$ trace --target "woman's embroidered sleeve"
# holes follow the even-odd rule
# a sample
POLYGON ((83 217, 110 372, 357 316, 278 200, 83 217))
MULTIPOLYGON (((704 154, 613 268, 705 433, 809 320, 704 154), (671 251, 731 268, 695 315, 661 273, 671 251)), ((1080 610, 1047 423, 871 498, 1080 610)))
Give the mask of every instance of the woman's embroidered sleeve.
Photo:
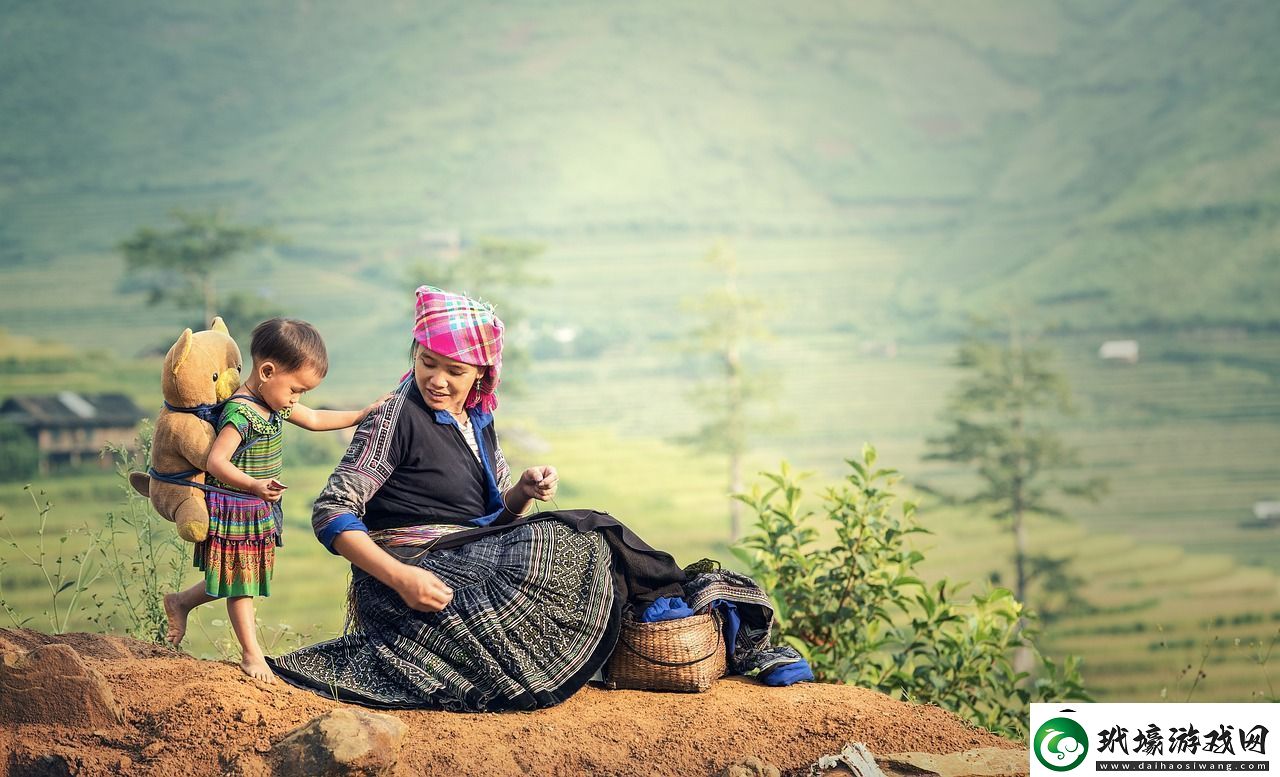
POLYGON ((495 479, 498 486, 499 492, 504 494, 511 486, 511 475, 509 466, 505 459, 495 433, 494 457, 495 465, 495 479))
POLYGON ((367 503, 388 479, 399 462, 400 451, 395 432, 406 398, 405 389, 414 385, 405 381, 392 397, 373 412, 359 425, 345 454, 314 503, 312 520, 313 532, 331 553, 335 553, 333 543, 343 531, 369 532, 361 520, 367 503))

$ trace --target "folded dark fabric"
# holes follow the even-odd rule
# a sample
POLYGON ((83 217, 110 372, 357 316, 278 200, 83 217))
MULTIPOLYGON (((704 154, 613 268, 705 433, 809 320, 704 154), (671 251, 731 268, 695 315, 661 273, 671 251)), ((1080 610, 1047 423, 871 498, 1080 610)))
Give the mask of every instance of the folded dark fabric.
POLYGON ((803 660, 800 654, 790 646, 770 646, 770 634, 773 618, 773 609, 769 598, 750 577, 728 570, 715 569, 696 573, 684 586, 684 599, 693 610, 699 611, 719 601, 732 603, 738 624, 736 634, 726 634, 727 643, 731 645, 727 671, 732 674, 748 674, 754 672, 765 672, 774 667, 803 660))
POLYGON ((442 538, 433 545, 433 551, 452 548, 467 544, 479 538, 521 526, 551 520, 562 522, 581 532, 599 531, 603 533, 612 553, 620 599, 642 609, 661 597, 681 596, 687 576, 671 555, 652 547, 616 518, 606 513, 592 510, 558 510, 543 512, 520 522, 495 525, 454 533, 442 538))

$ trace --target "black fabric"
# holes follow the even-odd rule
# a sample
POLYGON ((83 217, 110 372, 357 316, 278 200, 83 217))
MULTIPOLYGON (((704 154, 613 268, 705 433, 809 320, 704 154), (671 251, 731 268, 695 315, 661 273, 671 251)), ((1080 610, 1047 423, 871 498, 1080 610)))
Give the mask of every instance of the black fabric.
MULTIPOLYGON (((388 462, 394 469, 383 485, 367 502, 362 522, 370 531, 433 523, 462 525, 491 512, 487 500, 488 490, 484 472, 459 429, 451 423, 439 423, 435 411, 428 407, 415 386, 405 393, 405 402, 397 422, 390 448, 388 462)), ((484 453, 492 470, 496 467, 493 458, 497 443, 493 423, 477 431, 484 436, 484 453)))
POLYGON ((446 535, 432 545, 432 551, 458 547, 490 534, 508 530, 523 523, 551 520, 561 521, 581 533, 596 531, 602 532, 612 552, 615 593, 620 601, 639 607, 641 611, 658 598, 681 596, 687 577, 670 554, 653 548, 625 525, 609 514, 591 509, 546 511, 519 522, 510 522, 446 535))

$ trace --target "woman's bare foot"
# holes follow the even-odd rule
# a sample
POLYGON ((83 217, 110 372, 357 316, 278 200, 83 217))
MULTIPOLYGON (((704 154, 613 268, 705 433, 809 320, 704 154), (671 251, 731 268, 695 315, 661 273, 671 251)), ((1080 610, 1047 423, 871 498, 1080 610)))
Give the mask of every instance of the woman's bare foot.
POLYGON ((275 675, 267 664, 263 656, 251 656, 245 655, 242 659, 240 667, 245 674, 256 680, 270 683, 275 682, 275 675))
POLYGON ((170 593, 163 597, 164 608, 168 622, 167 641, 175 647, 179 645, 185 635, 190 608, 184 606, 178 593, 170 593))

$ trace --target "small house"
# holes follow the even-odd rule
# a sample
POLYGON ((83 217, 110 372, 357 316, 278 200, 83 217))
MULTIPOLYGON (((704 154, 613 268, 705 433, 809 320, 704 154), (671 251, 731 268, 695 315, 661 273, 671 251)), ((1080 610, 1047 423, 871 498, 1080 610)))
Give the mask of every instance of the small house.
POLYGON ((1273 525, 1280 524, 1280 501, 1257 501, 1253 507, 1253 511, 1256 521, 1266 524, 1273 525))
POLYGON ((1137 340, 1116 340, 1103 342, 1099 350, 1099 358, 1106 362, 1136 364, 1139 360, 1139 345, 1137 340))
POLYGON ((11 397, 0 404, 0 418, 21 428, 36 442, 39 453, 40 471, 44 473, 90 461, 109 468, 111 462, 101 459, 100 453, 107 443, 132 447, 143 413, 132 400, 121 394, 86 394, 64 391, 52 395, 11 397))

